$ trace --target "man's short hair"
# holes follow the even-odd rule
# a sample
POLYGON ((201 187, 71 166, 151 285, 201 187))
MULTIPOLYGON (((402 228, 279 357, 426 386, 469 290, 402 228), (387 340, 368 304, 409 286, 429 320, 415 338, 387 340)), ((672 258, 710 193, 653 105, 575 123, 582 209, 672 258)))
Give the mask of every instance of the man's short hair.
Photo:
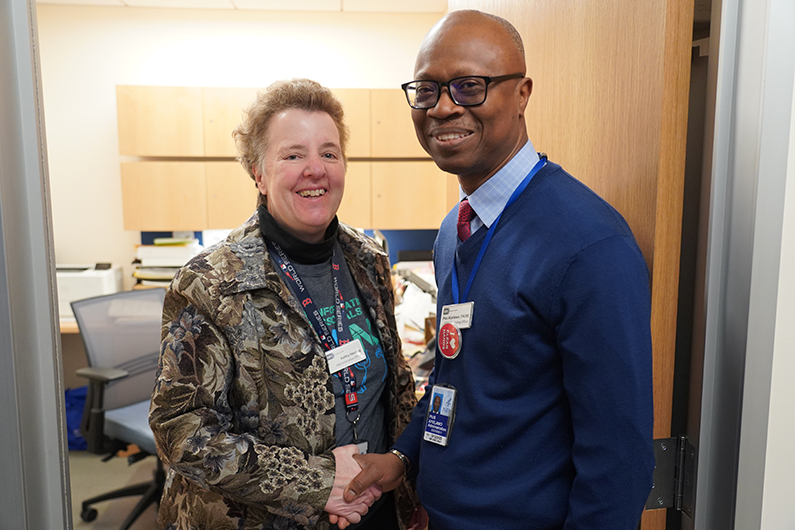
POLYGON ((510 36, 523 58, 525 55, 525 51, 522 38, 517 29, 507 20, 499 16, 493 14, 472 10, 466 10, 474 13, 478 13, 496 22, 503 27, 510 36))

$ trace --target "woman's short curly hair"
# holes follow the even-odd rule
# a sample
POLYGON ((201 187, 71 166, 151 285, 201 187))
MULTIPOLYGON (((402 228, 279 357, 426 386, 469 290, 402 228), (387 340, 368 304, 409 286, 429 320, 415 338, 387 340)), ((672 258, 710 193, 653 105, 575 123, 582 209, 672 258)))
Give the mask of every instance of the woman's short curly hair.
POLYGON ((284 110, 293 108, 303 110, 325 112, 330 115, 339 133, 341 150, 346 163, 346 144, 349 136, 348 129, 344 122, 344 111, 342 105, 329 89, 312 80, 306 79, 291 79, 293 80, 275 82, 259 93, 256 99, 244 113, 242 122, 232 133, 239 153, 238 160, 255 181, 254 167, 264 176, 264 155, 268 145, 268 128, 272 118, 284 110))

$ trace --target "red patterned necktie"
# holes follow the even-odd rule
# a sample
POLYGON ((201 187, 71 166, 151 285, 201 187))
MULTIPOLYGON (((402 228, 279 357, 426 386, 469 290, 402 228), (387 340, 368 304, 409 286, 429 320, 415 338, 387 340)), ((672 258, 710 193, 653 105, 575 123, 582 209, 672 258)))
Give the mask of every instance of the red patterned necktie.
POLYGON ((475 213, 469 203, 468 199, 464 198, 459 204, 457 227, 458 237, 463 243, 471 234, 470 222, 475 217, 475 213))

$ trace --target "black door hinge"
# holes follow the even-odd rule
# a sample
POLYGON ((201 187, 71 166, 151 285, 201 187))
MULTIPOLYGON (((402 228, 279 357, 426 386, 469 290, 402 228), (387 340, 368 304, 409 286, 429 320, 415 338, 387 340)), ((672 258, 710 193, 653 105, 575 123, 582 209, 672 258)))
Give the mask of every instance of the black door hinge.
POLYGON ((654 448, 656 464, 653 475, 653 486, 645 506, 647 510, 670 508, 683 512, 692 518, 695 498, 695 469, 696 451, 692 443, 685 436, 681 436, 654 440, 654 448))

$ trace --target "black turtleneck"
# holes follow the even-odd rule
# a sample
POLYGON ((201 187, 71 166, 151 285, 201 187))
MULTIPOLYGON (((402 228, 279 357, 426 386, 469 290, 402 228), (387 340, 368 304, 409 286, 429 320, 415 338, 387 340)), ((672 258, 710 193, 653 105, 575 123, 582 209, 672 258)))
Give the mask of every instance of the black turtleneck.
POLYGON ((337 239, 338 229, 338 220, 335 215, 325 232, 323 241, 316 243, 308 243, 295 236, 283 228, 268 211, 264 205, 259 205, 258 212, 262 236, 267 240, 277 243, 289 257, 298 263, 309 264, 317 264, 325 262, 331 257, 334 245, 337 239))

